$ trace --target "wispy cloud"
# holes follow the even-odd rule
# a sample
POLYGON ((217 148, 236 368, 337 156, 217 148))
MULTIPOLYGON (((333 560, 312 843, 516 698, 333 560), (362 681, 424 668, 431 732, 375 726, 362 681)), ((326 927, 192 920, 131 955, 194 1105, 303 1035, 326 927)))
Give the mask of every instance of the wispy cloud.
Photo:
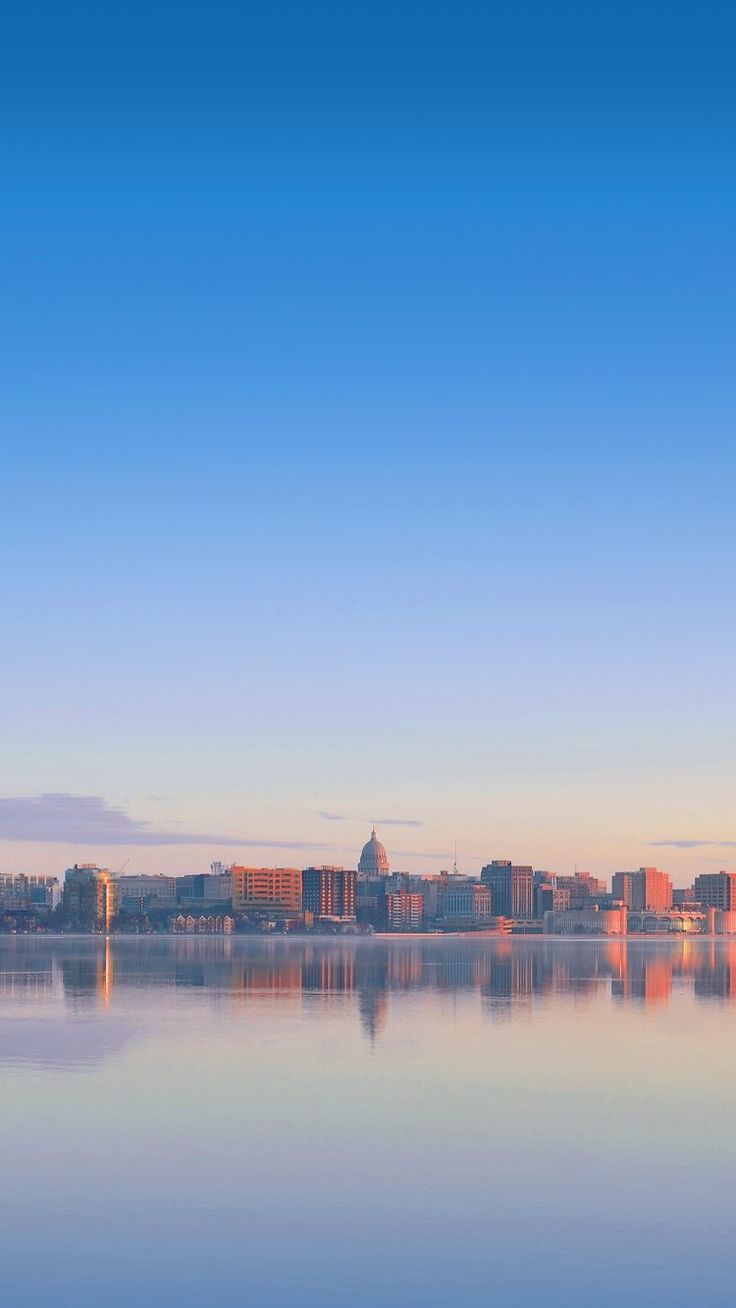
POLYGON ((659 847, 667 847, 689 849, 703 847, 726 848, 736 847, 736 840, 694 839, 669 839, 648 842, 650 846, 659 847))
POLYGON ((177 827, 158 827, 146 821, 133 818, 119 807, 108 805, 101 797, 55 793, 26 797, 0 797, 0 841, 31 841, 89 845, 116 845, 143 846, 190 845, 232 847, 253 847, 302 850, 332 847, 323 842, 276 840, 250 836, 244 837, 209 832, 205 833, 180 831, 177 827))
POLYGON ((423 826, 423 822, 415 819, 383 817, 370 818, 350 816, 329 811, 319 811, 318 815, 322 820, 334 822, 351 821, 365 823, 372 826, 380 827, 396 826, 417 828, 423 826))

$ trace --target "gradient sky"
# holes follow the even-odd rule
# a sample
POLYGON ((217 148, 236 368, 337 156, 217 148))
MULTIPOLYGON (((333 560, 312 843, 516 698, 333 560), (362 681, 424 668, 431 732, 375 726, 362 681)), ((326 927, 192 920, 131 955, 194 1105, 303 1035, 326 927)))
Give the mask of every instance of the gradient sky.
POLYGON ((76 858, 139 870, 198 871, 214 857, 251 862, 353 862, 375 819, 395 867, 437 870, 458 838, 461 871, 500 856, 560 871, 660 864, 682 885, 697 871, 736 866, 734 628, 734 54, 734 7, 707 3, 303 3, 4 6, 0 15, 2 494, 2 769, 0 775, 0 869, 58 871, 76 858))

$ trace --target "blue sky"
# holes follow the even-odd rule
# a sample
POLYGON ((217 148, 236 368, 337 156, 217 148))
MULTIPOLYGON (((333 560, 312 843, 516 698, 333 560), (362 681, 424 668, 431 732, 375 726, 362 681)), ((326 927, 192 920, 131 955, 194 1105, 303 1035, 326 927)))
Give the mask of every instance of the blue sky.
POLYGON ((50 871, 76 857, 123 862, 128 835, 136 868, 191 871, 217 856, 267 862, 352 860, 376 819, 395 866, 438 868, 457 837, 464 871, 498 855, 566 871, 574 864, 603 872, 658 861, 678 880, 734 861, 733 555, 734 21, 729 5, 530 4, 8 5, 0 18, 3 302, 0 343, 3 402, 2 552, 3 676, 0 866, 50 871), (167 842, 202 834, 203 845, 167 842))

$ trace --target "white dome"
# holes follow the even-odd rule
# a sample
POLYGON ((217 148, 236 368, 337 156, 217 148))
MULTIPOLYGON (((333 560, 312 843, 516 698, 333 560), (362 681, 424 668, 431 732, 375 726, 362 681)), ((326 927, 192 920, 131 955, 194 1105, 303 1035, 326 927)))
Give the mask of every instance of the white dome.
POLYGON ((389 874, 389 863, 385 848, 377 838, 374 827, 370 839, 363 848, 358 865, 358 872, 375 876, 389 874))

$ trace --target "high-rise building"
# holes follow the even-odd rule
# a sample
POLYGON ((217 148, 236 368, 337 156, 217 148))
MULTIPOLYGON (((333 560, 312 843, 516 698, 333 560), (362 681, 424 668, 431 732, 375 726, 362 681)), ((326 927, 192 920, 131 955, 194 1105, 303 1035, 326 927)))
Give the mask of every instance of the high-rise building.
POLYGON ((298 916, 302 910, 302 870, 294 868, 254 868, 233 865, 230 870, 232 881, 232 902, 234 911, 279 916, 298 916))
POLYGON ((736 874, 721 871, 713 874, 701 874, 695 878, 693 890, 694 901, 706 907, 711 907, 727 911, 736 910, 736 874))
POLYGON ((384 846, 377 838, 375 828, 373 828, 370 840, 363 846, 358 865, 358 872, 368 877, 388 875, 390 870, 387 854, 384 846))
POLYGON ((337 867, 326 866, 306 868, 302 874, 302 903, 305 911, 310 912, 317 918, 354 919, 356 914, 356 871, 337 867))
POLYGON ((612 880, 612 898, 622 902, 630 909, 639 910, 643 909, 664 910, 671 907, 673 890, 671 880, 667 874, 652 867, 645 867, 633 872, 619 872, 614 874, 612 880))
POLYGON ((400 890, 387 893, 386 899, 387 923, 389 930, 417 930, 422 927, 424 903, 422 894, 400 890))
POLYGON ((109 870, 100 868, 91 864, 82 864, 67 870, 65 876, 62 902, 65 911, 81 926, 89 928, 102 928, 108 931, 116 911, 116 884, 109 870))
POLYGON ((534 874, 531 866, 514 866, 507 860, 495 860, 482 868, 481 881, 490 888, 494 915, 516 919, 529 919, 534 917, 534 874))

